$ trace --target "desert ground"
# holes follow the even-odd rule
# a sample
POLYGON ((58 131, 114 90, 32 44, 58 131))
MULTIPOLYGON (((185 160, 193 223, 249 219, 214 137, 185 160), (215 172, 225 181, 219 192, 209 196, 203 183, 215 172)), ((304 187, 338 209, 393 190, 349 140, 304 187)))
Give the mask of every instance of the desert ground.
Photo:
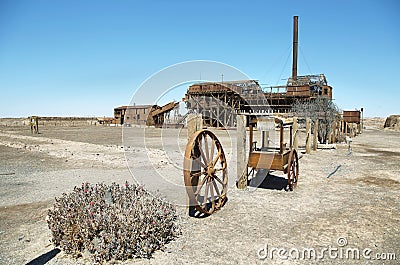
MULTIPOLYGON (((353 139, 351 153, 346 144, 337 144, 335 149, 319 149, 301 157, 299 183, 293 192, 286 191, 278 185, 284 176, 278 172, 271 172, 259 189, 237 190, 234 182, 230 181, 227 204, 220 210, 207 218, 190 217, 186 206, 177 206, 182 234, 167 245, 165 251, 156 251, 151 259, 136 259, 117 263, 124 264, 398 264, 400 259, 400 132, 381 128, 385 120, 379 119, 366 120, 364 132, 353 139), (295 256, 296 249, 300 252, 311 248, 316 249, 317 257, 295 256), (348 249, 361 251, 359 259, 346 255, 348 249)), ((0 133, 0 264, 90 264, 90 260, 83 258, 75 260, 56 248, 51 242, 51 233, 46 224, 46 212, 52 205, 55 198, 65 192, 71 192, 73 187, 87 181, 91 183, 134 182, 129 162, 143 161, 136 174, 157 171, 183 182, 183 174, 174 165, 182 163, 186 137, 186 130, 146 128, 146 143, 143 145, 143 128, 129 128, 130 139, 129 148, 133 149, 134 155, 128 155, 123 140, 121 127, 86 126, 47 126, 40 128, 40 134, 32 135, 28 126, 2 126, 0 133), (165 149, 173 153, 170 158, 165 159, 165 149), (145 164, 147 158, 157 162, 145 164), (165 144, 160 145, 160 136, 165 144), (177 142, 177 149, 171 144, 177 142)), ((229 178, 234 181, 236 177, 235 152, 236 131, 213 130, 221 141, 228 157, 229 178)))

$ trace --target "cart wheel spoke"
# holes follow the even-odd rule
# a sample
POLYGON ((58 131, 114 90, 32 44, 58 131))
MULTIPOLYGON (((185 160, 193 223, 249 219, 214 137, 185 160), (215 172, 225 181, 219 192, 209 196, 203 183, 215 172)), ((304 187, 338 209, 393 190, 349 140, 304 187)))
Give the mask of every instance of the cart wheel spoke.
POLYGON ((197 196, 200 192, 202 188, 206 182, 207 181, 207 177, 204 177, 200 184, 201 185, 198 185, 196 190, 194 194, 197 196))
POLYGON ((209 149, 208 142, 207 138, 208 138, 206 134, 204 137, 205 154, 206 160, 207 158, 206 164, 208 164, 210 160, 209 153, 209 149))
POLYGON ((216 198, 214 196, 214 190, 213 185, 209 182, 210 183, 209 187, 210 187, 211 202, 212 206, 211 210, 214 211, 215 207, 215 202, 216 198))
POLYGON ((192 178, 202 176, 200 175, 204 174, 204 172, 197 172, 195 173, 191 173, 191 176, 192 178))
POLYGON ((217 155, 213 161, 213 166, 215 167, 216 164, 220 158, 222 154, 221 154, 220 150, 218 150, 218 154, 217 155))
POLYGON ((214 180, 212 183, 216 192, 218 196, 219 199, 221 196, 221 194, 219 190, 216 182, 214 180))
POLYGON ((222 181, 218 176, 214 175, 214 177, 213 175, 214 179, 218 181, 221 185, 225 185, 222 181))
POLYGON ((195 158, 193 161, 195 162, 203 168, 204 168, 208 167, 202 162, 200 158, 195 158))
POLYGON ((206 208, 208 197, 208 191, 210 187, 208 179, 207 178, 206 184, 205 191, 203 199, 203 204, 206 208))
POLYGON ((211 146, 211 150, 210 159, 213 159, 215 146, 215 141, 216 140, 212 139, 213 140, 211 146))
MULTIPOLYGON (((201 146, 201 139, 199 139, 198 142, 198 148, 200 152, 201 158, 203 159, 204 163, 204 164, 208 164, 208 160, 206 158, 204 154, 204 152, 201 146)), ((205 165, 204 167, 206 167, 205 165)))

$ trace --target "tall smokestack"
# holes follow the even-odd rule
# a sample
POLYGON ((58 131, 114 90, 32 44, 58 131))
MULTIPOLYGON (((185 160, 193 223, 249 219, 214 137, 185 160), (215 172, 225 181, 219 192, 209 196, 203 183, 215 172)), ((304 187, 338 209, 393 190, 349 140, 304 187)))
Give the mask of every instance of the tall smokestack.
POLYGON ((298 16, 294 16, 293 19, 293 53, 292 72, 292 78, 294 82, 296 82, 297 72, 298 51, 298 16))

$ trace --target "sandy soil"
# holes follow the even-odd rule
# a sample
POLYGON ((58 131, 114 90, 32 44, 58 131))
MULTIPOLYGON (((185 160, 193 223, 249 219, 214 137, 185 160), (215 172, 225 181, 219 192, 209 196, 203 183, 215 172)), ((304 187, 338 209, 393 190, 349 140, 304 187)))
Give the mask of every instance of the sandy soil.
MULTIPOLYGON (((156 252, 151 260, 129 260, 121 264, 344 264, 383 264, 382 260, 376 260, 376 254, 385 254, 387 259, 391 253, 395 253, 397 260, 385 260, 384 264, 398 264, 400 257, 400 201, 400 132, 382 129, 371 121, 364 133, 353 139, 351 154, 346 145, 339 144, 335 150, 318 150, 300 158, 300 180, 295 192, 285 192, 280 185, 284 175, 274 171, 265 180, 260 188, 241 191, 230 185, 227 204, 218 212, 207 218, 189 218, 187 207, 178 207, 183 233, 179 238, 169 244, 164 252, 156 252), (285 259, 278 256, 277 251, 264 259, 260 259, 266 246, 270 255, 272 248, 297 249, 301 252, 306 248, 314 248, 317 252, 324 248, 337 248, 345 253, 348 248, 363 250, 369 248, 371 260, 362 257, 358 260, 329 256, 326 251, 323 258, 285 259), (343 246, 338 244, 338 238, 347 239, 347 245, 343 246)), ((133 181, 126 163, 120 127, 45 127, 39 135, 32 135, 27 127, 0 127, 0 264, 44 264, 91 264, 85 259, 73 260, 58 250, 50 243, 51 235, 45 220, 47 210, 52 204, 54 197, 70 191, 83 182, 118 182, 133 181)), ((166 150, 172 150, 172 146, 159 145, 160 134, 164 143, 179 142, 180 148, 184 148, 185 132, 170 128, 162 132, 158 129, 148 129, 146 136, 147 145, 143 147, 142 129, 132 127, 132 137, 129 146, 138 162, 149 157, 157 164, 142 165, 142 173, 157 167, 160 172, 170 172, 175 178, 184 179, 173 165, 182 163, 181 149, 174 150, 173 161, 164 158, 166 150)), ((235 131, 215 131, 221 140, 229 159, 230 178, 235 179, 235 147, 232 143, 235 139, 235 131)))

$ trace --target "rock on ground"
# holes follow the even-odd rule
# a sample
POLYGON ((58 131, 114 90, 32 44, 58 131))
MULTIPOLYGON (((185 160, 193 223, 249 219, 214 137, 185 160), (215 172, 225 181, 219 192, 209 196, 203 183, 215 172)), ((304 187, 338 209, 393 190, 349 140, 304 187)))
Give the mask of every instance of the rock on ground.
POLYGON ((385 123, 384 128, 391 128, 395 129, 400 130, 400 115, 391 115, 386 119, 385 123))

